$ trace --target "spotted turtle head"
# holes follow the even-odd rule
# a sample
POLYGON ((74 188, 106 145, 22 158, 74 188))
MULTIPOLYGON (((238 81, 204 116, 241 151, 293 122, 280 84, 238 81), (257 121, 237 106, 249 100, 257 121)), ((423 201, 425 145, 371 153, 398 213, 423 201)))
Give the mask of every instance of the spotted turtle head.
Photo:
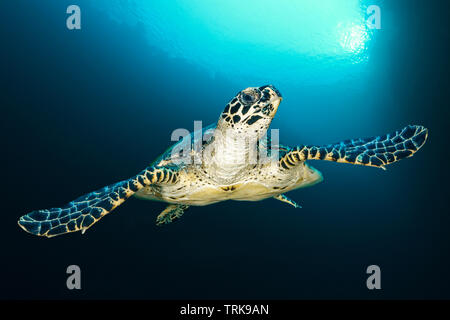
POLYGON ((267 130, 271 122, 277 111, 279 105, 282 99, 280 92, 273 85, 267 85, 260 87, 250 87, 239 92, 226 106, 219 120, 218 127, 227 129, 230 128, 240 131, 246 131, 259 132, 267 130))

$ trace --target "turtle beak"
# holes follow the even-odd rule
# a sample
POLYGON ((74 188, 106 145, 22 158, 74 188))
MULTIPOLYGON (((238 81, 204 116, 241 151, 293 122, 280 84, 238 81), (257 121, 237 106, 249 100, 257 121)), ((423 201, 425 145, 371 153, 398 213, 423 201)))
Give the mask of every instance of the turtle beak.
POLYGON ((282 98, 282 96, 278 89, 276 88, 272 85, 267 85, 263 86, 259 88, 261 91, 265 89, 266 88, 270 88, 271 90, 277 97, 282 98))
POLYGON ((270 114, 268 116, 272 118, 274 117, 282 100, 282 96, 280 92, 272 85, 266 85, 259 88, 261 91, 264 90, 269 90, 271 98, 269 102, 272 106, 272 110, 270 114))
POLYGON ((271 103, 273 107, 273 109, 269 116, 272 117, 274 117, 282 100, 282 97, 279 97, 279 96, 271 100, 271 103))

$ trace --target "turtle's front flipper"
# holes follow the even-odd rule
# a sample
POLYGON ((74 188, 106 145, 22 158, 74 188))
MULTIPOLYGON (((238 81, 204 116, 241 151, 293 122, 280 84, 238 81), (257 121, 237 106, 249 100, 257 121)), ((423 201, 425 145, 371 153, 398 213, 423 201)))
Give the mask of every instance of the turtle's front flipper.
POLYGON ((178 204, 174 204, 172 205, 168 205, 166 209, 159 214, 156 221, 156 224, 159 225, 167 224, 178 218, 180 218, 183 214, 186 209, 190 206, 186 205, 178 204))
POLYGON ((285 169, 288 169, 306 160, 324 160, 383 168, 387 165, 411 156, 423 146, 428 136, 428 130, 422 126, 410 125, 402 129, 398 130, 394 133, 376 137, 361 139, 347 140, 339 143, 322 146, 299 146, 291 149, 279 159, 279 165, 285 169))
POLYGON ((296 208, 303 208, 294 201, 289 198, 285 195, 283 194, 282 194, 272 197, 278 200, 289 204, 295 207, 296 208))
POLYGON ((168 168, 156 167, 148 167, 136 176, 82 196, 60 208, 33 211, 21 217, 18 222, 19 226, 26 231, 34 235, 50 237, 70 232, 81 231, 83 232, 104 216, 109 213, 140 189, 151 184, 172 184, 177 182, 178 177, 178 173, 168 168))

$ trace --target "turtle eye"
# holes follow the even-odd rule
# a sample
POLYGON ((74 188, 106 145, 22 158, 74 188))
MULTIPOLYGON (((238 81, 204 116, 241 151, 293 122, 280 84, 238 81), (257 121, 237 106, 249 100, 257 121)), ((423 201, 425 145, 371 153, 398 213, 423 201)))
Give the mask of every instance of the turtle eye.
POLYGON ((245 94, 245 92, 242 96, 243 101, 249 103, 253 102, 254 101, 254 97, 252 95, 248 94, 245 94))
POLYGON ((257 89, 249 89, 242 91, 242 92, 239 97, 239 100, 245 105, 249 105, 255 103, 260 98, 261 94, 259 90, 257 89))

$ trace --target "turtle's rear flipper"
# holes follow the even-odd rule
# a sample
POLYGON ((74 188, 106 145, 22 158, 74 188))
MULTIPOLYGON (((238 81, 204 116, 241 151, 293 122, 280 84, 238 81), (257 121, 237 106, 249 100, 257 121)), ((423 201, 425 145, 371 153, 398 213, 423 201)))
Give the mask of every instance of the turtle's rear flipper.
POLYGON ((176 219, 180 218, 183 214, 185 210, 190 206, 186 205, 178 204, 173 204, 168 206, 167 205, 166 209, 159 214, 156 220, 156 224, 159 226, 170 223, 176 219))
POLYGON ((300 146, 290 149, 280 160, 280 166, 286 169, 306 160, 324 160, 378 167, 383 168, 387 165, 411 156, 423 146, 428 136, 428 131, 424 126, 410 125, 393 133, 381 136, 361 139, 354 139, 324 146, 300 146))
POLYGON ((82 196, 60 208, 33 211, 21 217, 18 222, 19 226, 29 233, 40 236, 52 237, 58 235, 71 232, 79 231, 83 232, 104 216, 116 208, 137 191, 145 186, 152 184, 159 184, 163 183, 167 184, 176 183, 178 177, 178 173, 166 168, 159 168, 149 167, 136 176, 82 196))
POLYGON ((293 200, 289 198, 285 195, 283 194, 282 194, 272 197, 278 200, 286 203, 294 207, 295 208, 303 208, 299 205, 293 200))

